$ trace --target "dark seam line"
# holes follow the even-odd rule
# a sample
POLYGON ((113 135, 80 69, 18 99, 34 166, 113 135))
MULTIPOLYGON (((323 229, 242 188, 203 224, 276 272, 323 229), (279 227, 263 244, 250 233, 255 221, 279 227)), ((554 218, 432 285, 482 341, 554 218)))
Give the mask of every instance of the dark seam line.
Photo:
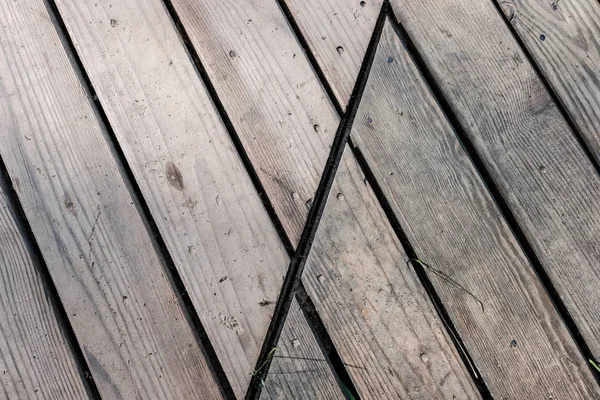
POLYGON ((146 202, 141 190, 129 165, 108 118, 97 96, 94 88, 74 45, 54 0, 46 0, 51 15, 55 18, 59 35, 72 62, 74 69, 80 77, 82 85, 88 92, 89 97, 93 100, 92 105, 104 128, 107 144, 112 152, 134 203, 148 232, 151 242, 163 264, 165 274, 178 298, 182 311, 190 325, 205 359, 224 397, 228 399, 235 399, 232 388, 219 361, 188 293, 171 256, 164 240, 146 202))
POLYGON ((297 39, 304 51, 314 71, 319 78, 320 82, 337 112, 340 116, 344 116, 344 110, 338 100, 333 91, 331 86, 325 76, 317 61, 315 56, 301 30, 286 2, 287 0, 276 0, 285 16, 297 39))
POLYGON ((597 172, 600 176, 600 166, 599 162, 595 157, 591 148, 593 147, 586 138, 560 98, 556 93, 536 62, 534 57, 525 44, 514 27, 511 23, 499 4, 496 0, 490 0, 496 8, 498 12, 528 60, 531 67, 532 67, 564 119, 567 123, 578 143, 597 172))
POLYGON ((209 76, 204 67, 198 53, 193 45, 189 36, 171 0, 162 0, 166 8, 170 15, 176 29, 201 80, 204 84, 215 107, 252 182, 288 254, 294 254, 295 249, 287 234, 279 217, 276 213, 272 204, 249 157, 233 124, 211 81, 209 76))
MULTIPOLYGON (((444 306, 422 266, 414 265, 418 277, 424 287, 438 314, 449 334, 457 351, 481 394, 484 399, 492 398, 490 393, 478 370, 472 371, 477 368, 461 339, 444 306)), ((389 204, 383 192, 375 181, 375 178, 362 154, 352 143, 352 139, 348 138, 349 144, 363 171, 374 191, 380 205, 384 211, 394 230, 410 258, 417 259, 412 246, 406 237, 389 204)), ((284 0, 276 0, 281 4, 283 9, 308 56, 313 68, 321 80, 321 82, 340 115, 342 115, 343 111, 314 55, 310 49, 300 29, 288 7, 284 4, 284 0)), ((390 14, 389 0, 384 0, 382 7, 387 7, 390 14)), ((318 330, 319 334, 327 331, 324 327, 318 330)), ((341 370, 347 374, 342 362, 341 370)), ((336 350, 335 355, 342 361, 336 350)), ((329 337, 330 342, 325 342, 334 346, 329 337)), ((317 313, 318 322, 321 320, 317 313)))
POLYGON ((44 290, 53 310, 59 325, 61 331, 65 336, 68 347, 75 359, 79 374, 84 384, 87 394, 93 399, 100 400, 101 396, 92 376, 88 365, 66 312, 46 263, 36 240, 17 193, 12 185, 8 170, 2 158, 0 158, 0 190, 4 188, 10 204, 11 211, 15 215, 18 227, 24 238, 27 248, 30 252, 33 263, 41 278, 44 290))
POLYGON ((298 303, 316 341, 336 380, 336 382, 346 397, 349 391, 356 400, 360 398, 357 390, 353 383, 352 379, 326 328, 312 300, 308 294, 301 280, 300 280, 295 294, 298 303))
MULTIPOLYGON (((460 336, 447 310, 423 267, 418 263, 410 263, 413 267, 418 278, 425 290, 447 332, 453 343, 456 350, 464 364, 481 395, 483 399, 491 399, 493 398, 483 378, 460 336)), ((368 164, 361 152, 359 148, 350 143, 354 154, 365 175, 373 191, 389 221, 391 226, 402 245, 409 260, 418 260, 419 258, 407 237, 393 210, 368 164)))
MULTIPOLYGON (((295 291, 299 283, 305 263, 310 251, 323 211, 349 136, 350 130, 360 102, 379 40, 382 33, 386 7, 383 6, 377 21, 375 30, 371 39, 349 102, 349 107, 340 122, 319 185, 295 254, 292 260, 284 282, 282 291, 277 303, 273 317, 257 363, 257 369, 260 365, 266 376, 272 360, 267 356, 278 342, 295 291)), ((246 399, 251 400, 259 397, 261 392, 260 377, 256 374, 252 379, 246 399)), ((358 399, 358 393, 351 380, 344 388, 340 388, 344 393, 348 391, 358 399)), ((338 376, 346 376, 347 372, 341 372, 338 376)))
POLYGON ((497 206, 525 254, 535 273, 545 289, 559 315, 562 319, 598 384, 600 384, 600 375, 587 360, 594 357, 592 353, 548 275, 525 234, 501 192, 495 183, 485 164, 469 138, 462 124, 452 108, 451 104, 438 84, 404 27, 400 25, 392 11, 391 14, 396 31, 404 43, 413 61, 417 66, 437 101, 442 111, 452 127, 459 141, 475 167, 497 206))

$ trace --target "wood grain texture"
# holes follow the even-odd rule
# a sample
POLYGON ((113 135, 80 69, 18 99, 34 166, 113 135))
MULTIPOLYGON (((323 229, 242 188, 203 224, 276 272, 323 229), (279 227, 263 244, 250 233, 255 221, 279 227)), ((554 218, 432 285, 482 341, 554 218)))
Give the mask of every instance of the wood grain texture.
POLYGON ((0 182, 0 387, 1 396, 6 399, 82 399, 89 398, 83 381, 82 370, 70 349, 54 308, 47 295, 45 284, 39 270, 40 266, 32 247, 26 238, 13 208, 9 203, 6 188, 0 182))
POLYGON ((322 399, 324 400, 345 399, 340 388, 337 384, 329 366, 313 335, 296 299, 294 297, 285 324, 278 343, 268 375, 261 394, 261 400, 274 400, 279 399, 283 400, 294 399, 303 400, 307 399, 316 400, 322 399))
POLYGON ((236 395, 241 399, 246 391, 261 348, 288 265, 289 259, 223 124, 180 40, 166 9, 161 0, 151 0, 122 2, 58 0, 57 4, 89 76, 153 216, 182 277, 189 294, 236 395))
POLYGON ((310 205, 318 184, 339 122, 339 118, 280 9, 275 1, 251 0, 240 1, 228 0, 217 2, 210 0, 172 0, 173 4, 229 116, 292 243, 297 244, 303 228, 310 205))
POLYGON ((376 0, 285 0, 293 16, 342 108, 346 108, 353 89, 370 40, 373 34, 375 26, 383 1, 376 0))
POLYGON ((579 129, 596 159, 600 162, 600 134, 597 129, 600 124, 600 81, 599 77, 600 49, 597 42, 600 35, 600 4, 596 0, 558 1, 551 2, 540 0, 513 0, 500 2, 503 10, 545 77, 579 129))
POLYGON ((148 399, 153 398, 221 398, 220 392, 207 365, 194 333, 165 272, 166 267, 156 252, 144 222, 141 218, 107 140, 106 134, 65 49, 52 17, 43 3, 32 0, 20 2, 1 1, 2 19, 0 26, 0 77, 0 151, 77 337, 100 392, 104 398, 148 399))
POLYGON ((377 399, 475 399, 479 396, 432 304, 412 269, 406 266, 407 257, 351 152, 346 150, 340 165, 303 274, 303 282, 317 309, 362 398, 377 399))
POLYGON ((441 271, 465 287, 483 303, 484 307, 463 291, 433 274, 429 274, 462 339, 494 397, 516 399, 549 398, 594 398, 600 394, 586 364, 516 240, 408 53, 391 25, 386 22, 354 126, 353 136, 356 145, 365 156, 417 254, 424 262, 441 271))
POLYGON ((432 0, 407 1, 393 0, 392 4, 397 17, 407 30, 502 194, 596 358, 600 358, 600 270, 596 267, 600 261, 600 201, 600 178, 524 55, 492 3, 470 0, 440 2, 432 0))

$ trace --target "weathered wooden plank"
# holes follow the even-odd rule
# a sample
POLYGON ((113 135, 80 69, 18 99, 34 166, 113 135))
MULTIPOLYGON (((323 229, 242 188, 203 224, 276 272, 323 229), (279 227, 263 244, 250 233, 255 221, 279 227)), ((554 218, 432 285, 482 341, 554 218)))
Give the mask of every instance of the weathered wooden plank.
POLYGON ((255 168, 292 242, 296 245, 301 234, 309 207, 319 182, 339 121, 335 111, 282 13, 275 1, 252 0, 248 1, 172 0, 173 4, 255 168))
POLYGON ((346 150, 340 165, 303 274, 303 281, 333 341, 356 385, 361 397, 379 399, 439 399, 465 398, 474 399, 479 397, 467 372, 413 269, 406 266, 407 257, 351 152, 346 150))
POLYGON ((0 384, 2 397, 8 399, 31 399, 35 398, 56 399, 80 399, 89 398, 83 381, 82 370, 68 345, 56 313, 46 293, 46 288, 39 270, 39 261, 36 257, 32 247, 26 238, 13 208, 9 203, 5 186, 0 182, 0 357, 0 384))
POLYGON ((2 79, 0 98, 0 151, 68 315, 101 394, 105 398, 222 398, 184 312, 165 273, 165 268, 154 247, 107 141, 106 135, 65 49, 52 17, 43 3, 31 0, 17 3, 2 0, 0 4, 3 12, 0 28, 0 75, 2 79))
POLYGON ((431 278, 455 325, 494 397, 517 399, 546 398, 594 398, 600 394, 592 375, 531 266, 448 122, 401 41, 390 24, 386 23, 354 126, 353 139, 367 160, 416 252, 423 261, 443 272, 462 285, 482 302, 483 306, 464 291, 432 273, 431 278))
POLYGON ((318 345, 297 302, 294 297, 277 347, 277 349, 273 354, 273 360, 261 393, 261 400, 290 399, 325 399, 329 400, 337 399, 341 400, 345 398, 336 382, 329 365, 318 345))
POLYGON ((600 134, 597 129, 600 124, 600 83, 598 66, 600 65, 600 49, 597 42, 600 35, 600 4, 594 0, 564 1, 514 0, 510 2, 500 2, 503 10, 545 77, 583 135, 594 155, 600 162, 600 134))
POLYGON ((600 213, 600 178, 574 137, 572 133, 492 3, 469 0, 440 2, 432 0, 407 1, 393 0, 394 10, 414 41, 500 191, 504 197, 596 358, 600 357, 600 275, 597 266, 600 261, 600 222, 597 217, 600 213))
MULTIPOLYGON (((311 122, 306 120, 306 110, 311 111, 320 127, 330 138, 339 120, 310 66, 301 52, 276 3, 254 2, 224 2, 219 4, 174 0, 174 5, 226 109, 263 181, 276 179, 265 187, 292 241, 296 243, 305 218, 305 211, 293 213, 285 211, 299 203, 303 208, 307 200, 303 192, 312 195, 318 179, 312 181, 301 173, 305 169, 321 173, 321 163, 327 156, 328 146, 320 146, 311 122), (320 154, 318 161, 306 153, 305 148, 281 146, 281 135, 290 135, 299 145, 311 147, 320 154), (308 183, 314 186, 309 192, 294 189, 308 183), (271 147, 264 147, 266 140, 272 141, 271 147), (268 151, 268 157, 258 151, 268 151), (285 98, 288 105, 280 104, 285 98), (293 167, 300 171, 287 171, 293 167), (276 121, 287 122, 280 126, 276 121)), ((342 356, 366 365, 375 378, 361 370, 354 375, 362 393, 376 395, 383 393, 414 393, 414 384, 407 388, 401 380, 417 382, 420 389, 439 395, 438 383, 468 397, 474 397, 470 381, 441 328, 430 326, 440 322, 414 276, 407 272, 415 287, 405 288, 405 292, 416 291, 415 297, 424 302, 419 308, 413 308, 410 316, 416 319, 412 345, 423 343, 423 347, 436 354, 436 364, 430 367, 421 360, 419 351, 402 346, 409 342, 398 343, 399 349, 378 344, 377 340, 387 341, 387 345, 396 346, 395 325, 388 330, 384 325, 363 323, 352 332, 358 339, 348 335, 349 330, 339 320, 341 313, 338 303, 345 304, 345 297, 321 297, 332 319, 325 323, 338 349, 344 348, 342 356), (397 375, 389 377, 387 372, 381 376, 388 366, 397 375), (370 330, 374 325, 380 329, 374 337, 370 330), (369 344, 368 348, 361 347, 360 341, 369 344), (369 355, 370 350, 381 356, 369 355)), ((377 265, 380 257, 390 257, 390 252, 398 257, 403 266, 405 260, 372 194, 368 192, 372 199, 367 208, 374 208, 376 215, 364 227, 381 224, 383 231, 369 231, 362 236, 365 244, 371 245, 381 239, 386 243, 374 256, 358 245, 356 257, 377 265)), ((353 303, 341 309, 351 321, 365 321, 360 309, 353 303)), ((385 280, 379 269, 371 273, 373 280, 385 280)), ((392 309, 401 316, 408 304, 404 303, 392 309)), ((387 287, 387 281, 367 293, 372 297, 380 287, 387 287)), ((385 266, 388 270, 396 267, 396 261, 385 266)), ((345 216, 353 215, 348 210, 345 216)), ((357 223, 351 219, 347 223, 357 223)))
POLYGON ((212 102, 181 42, 166 9, 160 0, 132 1, 117 3, 103 1, 87 2, 59 0, 57 4, 107 116, 177 267, 236 395, 240 398, 244 396, 264 340, 289 262, 288 256, 212 102))
POLYGON ((353 89, 380 11, 383 0, 285 0, 287 5, 307 42, 335 95, 343 108, 347 105, 353 89))

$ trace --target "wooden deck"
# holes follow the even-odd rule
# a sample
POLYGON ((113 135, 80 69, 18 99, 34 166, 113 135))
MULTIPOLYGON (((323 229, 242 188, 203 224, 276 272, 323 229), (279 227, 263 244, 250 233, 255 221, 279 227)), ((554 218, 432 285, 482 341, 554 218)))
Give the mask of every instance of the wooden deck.
POLYGON ((600 2, 594 0, 135 0, 0 0, 0 399, 511 399, 600 399, 600 159, 600 2))

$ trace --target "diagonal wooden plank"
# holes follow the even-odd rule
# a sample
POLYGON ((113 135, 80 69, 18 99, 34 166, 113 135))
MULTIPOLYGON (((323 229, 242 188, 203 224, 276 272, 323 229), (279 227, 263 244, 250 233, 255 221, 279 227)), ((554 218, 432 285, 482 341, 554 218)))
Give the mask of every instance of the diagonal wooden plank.
POLYGON ((408 259, 351 152, 347 149, 342 159, 303 274, 303 282, 314 303, 362 397, 379 399, 464 398, 474 399, 479 397, 468 374, 414 271, 405 265, 408 259))
POLYGON ((347 149, 342 159, 309 256, 302 279, 342 358, 355 382, 360 395, 366 398, 453 398, 475 398, 479 397, 457 353, 414 271, 406 266, 407 257, 351 152, 347 149))
POLYGON ((312 333, 296 299, 293 298, 284 328, 281 335, 277 349, 273 354, 273 360, 261 393, 261 400, 290 399, 315 399, 332 400, 337 399, 341 400, 345 398, 336 383, 330 368, 312 333))
POLYGON ((393 210, 418 256, 425 262, 449 276, 476 296, 483 305, 447 280, 430 272, 430 277, 475 362, 494 397, 517 399, 546 398, 594 398, 600 393, 586 364, 520 247, 436 101, 392 26, 386 23, 354 126, 353 139, 369 164, 393 210))
POLYGON ((344 109, 348 103, 378 17, 383 1, 378 0, 284 0, 300 29, 334 93, 338 101, 344 109))
POLYGON ((322 88, 303 51, 275 1, 252 0, 248 1, 172 0, 173 5, 234 127, 237 132, 284 227, 294 245, 298 242, 339 122, 339 118, 322 88))
MULTIPOLYGON (((324 134, 331 138, 339 119, 302 52, 276 3, 262 2, 224 2, 215 4, 202 1, 174 0, 173 4, 226 110, 263 182, 277 178, 277 182, 265 183, 265 187, 289 236, 296 244, 305 219, 305 212, 284 212, 299 204, 303 207, 307 199, 303 193, 313 194, 320 176, 308 178, 302 173, 304 169, 320 173, 329 150, 314 133, 324 134), (320 153, 317 161, 305 152, 308 146, 320 153), (292 147, 281 146, 281 137, 293 138, 292 147), (292 189, 312 184, 309 192, 292 189), (319 124, 319 132, 315 132, 311 119, 319 124), (269 152, 268 158, 258 151, 269 152), (304 148, 297 148, 295 143, 301 143, 304 148)), ((440 393, 437 385, 446 385, 457 393, 464 393, 464 397, 475 398, 471 382, 441 327, 434 310, 412 272, 406 271, 407 286, 402 288, 421 302, 418 307, 407 303, 392 305, 395 315, 401 316, 411 306, 410 315, 416 319, 411 345, 419 344, 435 353, 435 366, 423 362, 418 352, 396 341, 394 327, 379 323, 375 340, 358 304, 341 307, 339 297, 323 298, 323 307, 329 307, 329 312, 337 318, 338 307, 358 324, 353 337, 338 323, 325 322, 338 349, 345 345, 342 356, 351 360, 355 357, 369 366, 371 372, 386 371, 388 366, 396 375, 389 377, 387 373, 372 379, 361 372, 355 377, 360 379, 361 392, 374 395, 382 393, 416 393, 411 385, 400 381, 404 378, 413 380, 430 393, 440 393), (391 361, 384 357, 374 359, 363 346, 363 342, 376 352, 391 357, 391 361), (411 362, 410 367, 403 364, 407 359, 411 362), (362 349, 356 357, 356 348, 362 349), (380 346, 376 340, 386 342, 380 346)), ((377 204, 372 193, 365 189, 371 201, 367 207, 356 200, 357 206, 374 209, 375 216, 363 226, 379 226, 361 235, 365 246, 356 248, 357 256, 374 265, 382 262, 378 257, 386 257, 385 270, 391 274, 398 261, 404 266, 405 259, 383 213, 377 204), (386 243, 371 254, 366 245, 375 245, 379 241, 386 243), (390 260, 394 255, 398 257, 393 264, 390 260)), ((368 274, 385 288, 388 283, 381 269, 375 269, 368 274)), ((368 291, 369 296, 377 296, 378 285, 368 291)), ((315 268, 327 269, 331 266, 317 262, 315 268)), ((348 167, 343 165, 338 173, 343 175, 348 167)), ((359 223, 351 219, 347 223, 355 226, 359 223)), ((385 309, 376 307, 378 313, 385 309)))
POLYGON ((590 348, 598 359, 600 355, 600 277, 597 265, 600 260, 600 222, 597 217, 600 213, 600 178, 518 45, 492 3, 473 0, 440 2, 432 0, 407 1, 393 0, 392 4, 397 16, 408 32, 482 161, 501 193, 590 348))
POLYGON ((597 129, 600 124, 600 80, 598 76, 600 61, 600 48, 597 40, 600 35, 600 4, 595 0, 563 1, 521 0, 499 1, 506 16, 533 57, 535 62, 583 135, 596 160, 600 161, 600 134, 597 129))
POLYGON ((220 392, 198 344, 196 337, 165 272, 165 267, 154 247, 107 141, 106 133, 96 114, 56 30, 56 23, 43 2, 25 1, 18 5, 10 1, 0 1, 3 12, 0 28, 0 76, 0 151, 77 337, 100 392, 104 398, 221 398, 220 392))
POLYGON ((211 342, 236 395, 243 398, 262 346, 289 262, 288 257, 224 126, 182 43, 161 0, 128 1, 120 3, 58 0, 57 4, 100 101, 176 265, 211 342), (171 179, 173 171, 177 172, 177 182, 171 179))
POLYGON ((78 399, 91 398, 86 391, 81 370, 82 366, 77 364, 77 359, 69 347, 58 316, 48 297, 42 275, 39 271, 40 266, 33 247, 25 237, 24 229, 19 222, 15 210, 9 203, 7 188, 0 182, 0 272, 0 388, 3 398, 10 399, 56 398, 65 399, 78 399))

